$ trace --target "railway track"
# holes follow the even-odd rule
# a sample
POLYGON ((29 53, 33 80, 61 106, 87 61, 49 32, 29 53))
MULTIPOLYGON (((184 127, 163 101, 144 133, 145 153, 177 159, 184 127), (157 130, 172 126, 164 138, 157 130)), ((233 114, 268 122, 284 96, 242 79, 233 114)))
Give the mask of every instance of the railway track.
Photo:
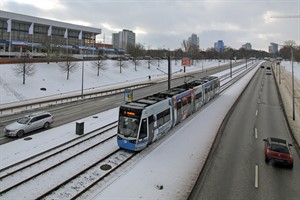
POLYGON ((34 199, 43 197, 62 187, 66 182, 76 178, 80 174, 87 173, 86 177, 91 177, 95 176, 95 170, 93 172, 93 166, 105 166, 105 164, 111 166, 111 170, 103 169, 107 173, 96 173, 96 174, 107 174, 114 170, 133 154, 133 153, 121 151, 116 144, 116 123, 112 123, 100 131, 98 130, 92 133, 86 138, 79 141, 73 141, 61 147, 57 147, 25 161, 13 165, 1 170, 0 182, 1 186, 0 197, 8 199, 20 198, 25 199, 34 199), (92 170, 91 174, 86 171, 92 170))
POLYGON ((110 175, 125 164, 128 161, 137 153, 131 152, 120 149, 117 149, 103 158, 99 161, 89 165, 86 169, 79 172, 73 176, 36 198, 39 199, 78 199, 81 195, 85 193, 96 184, 104 180, 107 181, 109 175, 110 175))
POLYGON ((223 82, 223 85, 222 83, 220 89, 220 93, 221 93, 227 89, 242 78, 243 77, 249 72, 256 67, 260 63, 256 63, 249 66, 245 69, 239 69, 235 72, 232 74, 236 76, 233 76, 231 79, 229 74, 225 75, 227 76, 221 77, 221 82, 223 82), (230 79, 227 81, 225 80, 230 79))
POLYGON ((89 140, 95 137, 104 132, 116 127, 118 122, 114 121, 104 126, 94 130, 91 132, 85 134, 72 140, 70 140, 62 144, 61 144, 42 152, 31 156, 18 162, 16 162, 8 166, 2 167, 0 170, 0 181, 7 176, 19 170, 21 170, 40 161, 58 153, 64 150, 66 150, 79 144, 89 140))

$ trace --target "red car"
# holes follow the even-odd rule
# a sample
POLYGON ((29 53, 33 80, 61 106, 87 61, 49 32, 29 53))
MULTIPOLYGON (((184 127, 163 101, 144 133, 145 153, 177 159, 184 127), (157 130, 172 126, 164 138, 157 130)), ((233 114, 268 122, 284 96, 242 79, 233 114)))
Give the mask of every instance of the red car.
POLYGON ((270 137, 266 139, 262 139, 265 141, 265 162, 268 163, 271 159, 278 163, 285 164, 283 165, 287 165, 291 168, 293 168, 293 160, 292 153, 290 148, 292 145, 293 144, 289 144, 286 140, 277 138, 270 137))

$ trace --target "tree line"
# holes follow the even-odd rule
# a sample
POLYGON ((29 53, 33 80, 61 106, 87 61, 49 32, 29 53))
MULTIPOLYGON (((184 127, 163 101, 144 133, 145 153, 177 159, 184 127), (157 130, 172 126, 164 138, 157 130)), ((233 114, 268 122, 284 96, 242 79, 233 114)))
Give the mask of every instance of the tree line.
MULTIPOLYGON (((235 49, 226 46, 219 52, 213 48, 209 48, 205 50, 202 50, 197 46, 189 44, 184 40, 182 44, 183 48, 178 49, 171 51, 167 49, 146 49, 142 44, 130 45, 127 49, 127 58, 122 55, 116 58, 115 66, 119 68, 121 74, 123 69, 127 67, 127 59, 135 65, 135 71, 137 71, 137 67, 144 63, 150 68, 153 65, 157 63, 157 67, 159 67, 161 59, 166 59, 170 56, 171 59, 176 61, 181 59, 187 57, 193 60, 229 60, 238 59, 236 60, 253 58, 262 59, 266 57, 275 58, 280 57, 285 60, 290 60, 292 59, 297 62, 300 62, 300 47, 295 41, 287 40, 278 52, 272 54, 261 50, 248 50, 243 48, 235 49)), ((32 63, 28 53, 24 50, 20 63, 13 67, 16 76, 22 77, 22 83, 25 84, 27 77, 34 75, 36 71, 35 64, 32 63)), ((68 80, 71 73, 75 72, 79 68, 79 64, 71 56, 71 54, 65 53, 63 61, 57 63, 62 73, 66 73, 66 79, 68 80)), ((101 70, 106 70, 106 61, 107 57, 100 52, 98 54, 91 62, 92 67, 96 70, 98 77, 101 70)))

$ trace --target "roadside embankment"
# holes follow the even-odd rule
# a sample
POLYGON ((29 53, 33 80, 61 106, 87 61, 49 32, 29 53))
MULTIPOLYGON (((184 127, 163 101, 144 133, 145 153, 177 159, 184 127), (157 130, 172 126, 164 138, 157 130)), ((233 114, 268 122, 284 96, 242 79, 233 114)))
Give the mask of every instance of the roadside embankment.
POLYGON ((279 71, 278 73, 274 73, 279 90, 282 100, 286 117, 289 124, 291 130, 298 144, 299 147, 300 144, 300 80, 296 78, 294 78, 294 110, 293 107, 292 77, 292 73, 288 71, 283 67, 285 66, 281 66, 280 72, 280 76, 279 75, 279 71), (293 118, 294 115, 295 121, 293 118), (293 116, 293 112, 295 113, 293 116))

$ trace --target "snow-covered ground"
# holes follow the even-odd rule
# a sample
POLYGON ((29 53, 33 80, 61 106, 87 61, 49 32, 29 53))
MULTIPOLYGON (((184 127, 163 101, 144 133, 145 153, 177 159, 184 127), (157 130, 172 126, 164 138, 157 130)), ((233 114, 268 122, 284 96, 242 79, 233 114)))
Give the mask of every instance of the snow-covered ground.
MULTIPOLYGON (((22 84, 22 77, 17 77, 13 69, 17 64, 0 64, 0 105, 15 102, 24 101, 36 98, 46 97, 81 91, 82 85, 82 66, 84 66, 84 90, 87 91, 93 90, 101 87, 102 88, 108 87, 113 85, 144 80, 148 80, 149 75, 153 79, 158 77, 165 76, 168 70, 168 64, 166 60, 160 60, 159 64, 157 60, 153 60, 149 70, 147 61, 141 61, 141 65, 137 67, 136 71, 132 62, 126 61, 127 67, 122 68, 122 73, 120 73, 120 69, 117 65, 119 61, 106 60, 106 70, 100 70, 100 74, 98 77, 92 61, 76 62, 78 67, 76 71, 70 74, 69 80, 67 80, 66 74, 61 72, 58 63, 35 63, 35 69, 36 73, 32 76, 27 77, 25 85, 22 84), (40 89, 45 87, 46 91, 40 89)), ((200 61, 194 63, 194 65, 186 68, 186 72, 197 70, 205 70, 211 67, 219 65, 218 61, 200 61)), ((172 61, 171 65, 172 69, 172 73, 185 73, 183 72, 178 72, 183 69, 180 61, 172 61)), ((228 63, 228 61, 221 61, 220 66, 228 63)))
MULTIPOLYGON (((222 94, 212 102, 206 106, 199 112, 191 117, 186 121, 175 128, 169 133, 164 142, 160 143, 155 143, 140 154, 138 160, 135 165, 131 166, 125 173, 121 174, 104 189, 92 191, 84 198, 93 199, 186 199, 194 184, 204 164, 218 129, 222 121, 230 108, 243 90, 258 68, 257 66, 255 69, 231 88, 222 94)), ((76 137, 75 130, 75 122, 33 135, 31 140, 26 141, 21 139, 0 146, 1 159, 0 166, 1 168, 19 160, 25 158, 66 141, 76 137)), ((117 119, 118 113, 118 107, 103 113, 99 113, 97 118, 90 117, 82 119, 85 123, 85 131, 92 130, 104 124, 117 119)), ((20 88, 24 88, 19 79, 13 79, 20 82, 20 84, 15 83, 9 79, 8 73, 2 75, 2 65, 1 68, 1 80, 5 80, 9 86, 19 92, 23 92, 20 88)), ((149 73, 144 73, 141 77, 133 76, 134 81, 140 78, 148 78, 149 73)), ((56 82, 48 82, 43 86, 47 86, 56 82)), ((28 83, 34 79, 33 77, 28 79, 28 83)), ((2 96, 2 81, 1 83, 1 100, 2 96)), ((36 90, 40 94, 39 85, 36 90)), ((65 85, 69 83, 62 79, 65 85)), ((79 77, 81 77, 81 73, 77 72, 79 77)), ((71 74, 71 80, 73 75, 75 79, 75 74, 71 74)), ((153 71, 158 71, 155 66, 153 71)), ((91 87, 86 83, 86 88, 91 87)), ((5 91, 5 97, 9 94, 5 91)), ((31 95, 25 98, 32 98, 31 95)), ((202 68, 201 64, 197 68, 202 68)), ((203 66, 213 66, 208 64, 203 66)), ((131 80, 127 75, 127 80, 131 80)), ((55 93, 47 95, 57 95, 55 93)), ((78 88, 82 87, 79 83, 78 88)), ((26 95, 25 91, 21 94, 26 95)), ((10 78, 16 78, 11 75, 10 78)), ((135 72, 133 68, 132 73, 135 72)), ((75 80, 74 84, 77 84, 75 80)), ((78 86, 68 88, 73 88, 78 86)))
MULTIPOLYGON (((293 63, 294 71, 294 77, 298 79, 300 82, 300 63, 296 62, 293 63)), ((285 69, 289 72, 291 73, 292 71, 292 63, 289 61, 282 61, 280 65, 284 67, 284 69, 285 69)))

